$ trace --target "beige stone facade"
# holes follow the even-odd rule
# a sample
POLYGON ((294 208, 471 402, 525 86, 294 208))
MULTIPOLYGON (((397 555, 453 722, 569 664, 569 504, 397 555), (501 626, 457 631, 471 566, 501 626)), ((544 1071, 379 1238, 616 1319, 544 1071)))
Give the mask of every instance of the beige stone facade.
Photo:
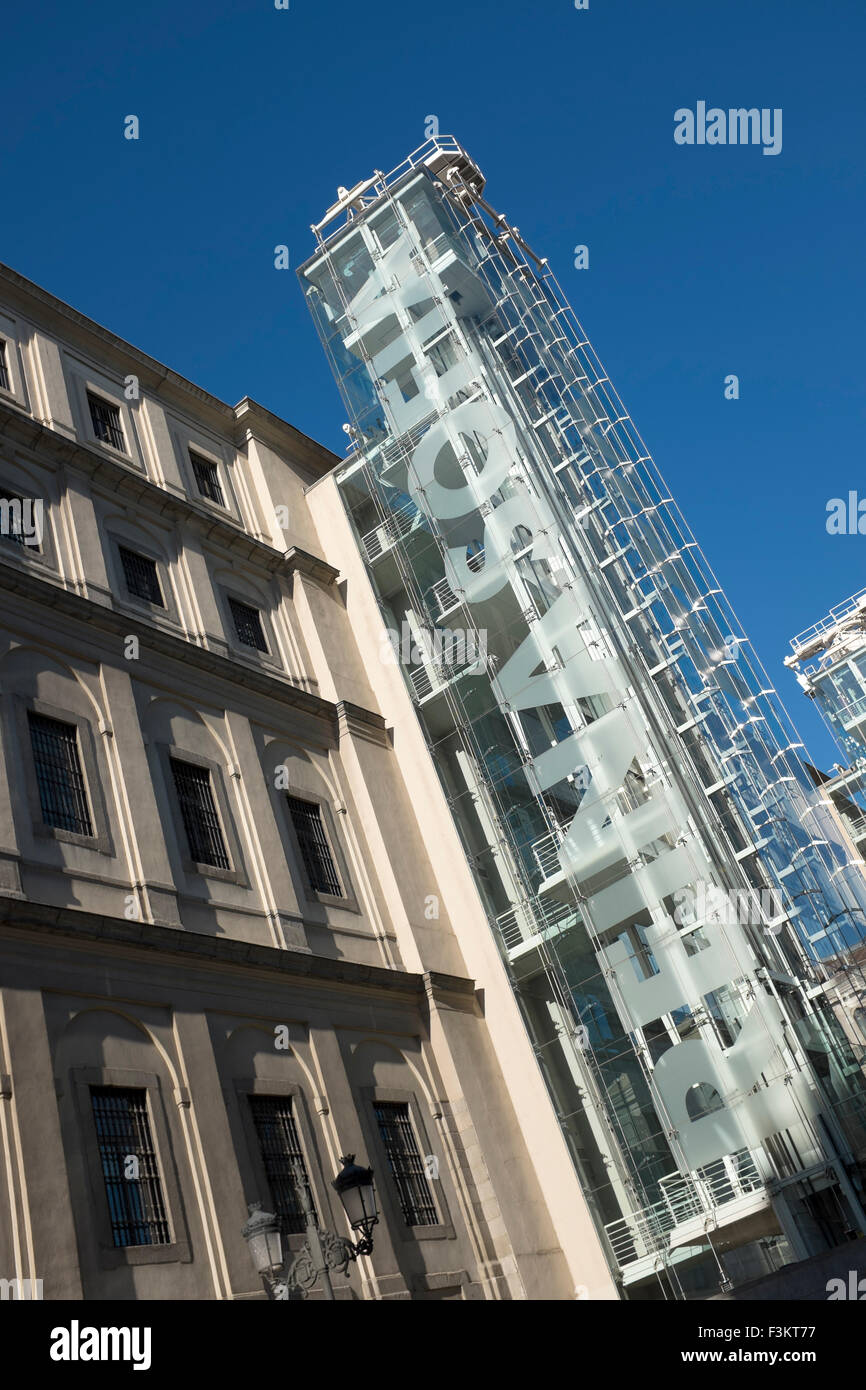
POLYGON ((46 1299, 232 1299, 264 1296, 240 1232, 250 1202, 274 1203, 251 1097, 274 1097, 290 1110, 318 1214, 330 1229, 349 1234, 330 1183, 346 1151, 374 1167, 382 1212, 373 1252, 338 1283, 338 1297, 525 1299, 616 1298, 616 1290, 398 669, 382 661, 382 621, 332 480, 336 457, 249 399, 229 407, 8 270, 0 270, 0 498, 42 502, 41 545, 0 534, 2 769, 0 802, 0 1277, 42 1279, 46 1299), (141 1100, 164 1214, 164 1237, 117 1243, 93 1098, 114 1092, 141 1100), (423 1164, 429 1219, 411 1225, 390 1168, 376 1105, 403 1115, 423 1164), (196 860, 177 779, 179 766, 209 792, 217 851, 196 860), (73 747, 80 802, 45 817, 53 773, 33 740, 41 727, 52 749, 73 747), (333 882, 316 886, 296 807, 314 821, 333 882), (139 566, 151 598, 131 592, 128 565, 139 566))

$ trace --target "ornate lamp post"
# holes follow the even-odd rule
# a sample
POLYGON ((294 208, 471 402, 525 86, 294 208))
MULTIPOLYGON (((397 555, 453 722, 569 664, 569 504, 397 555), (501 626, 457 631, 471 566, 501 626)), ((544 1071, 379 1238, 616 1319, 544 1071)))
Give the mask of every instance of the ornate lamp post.
POLYGON ((281 1301, 307 1296, 321 1278, 325 1298, 333 1301, 335 1297, 330 1277, 332 1270, 346 1275, 349 1264, 373 1250, 372 1229, 378 1220, 372 1169, 354 1164, 354 1154, 341 1157, 342 1169, 332 1184, 342 1201, 351 1229, 359 1233, 360 1238, 356 1243, 320 1228, 311 1204, 304 1173, 300 1163, 293 1164, 293 1174, 306 1222, 306 1241, 289 1265, 287 1251, 284 1259, 279 1221, 275 1214, 264 1211, 260 1202, 249 1205, 249 1218, 241 1230, 270 1299, 281 1301))

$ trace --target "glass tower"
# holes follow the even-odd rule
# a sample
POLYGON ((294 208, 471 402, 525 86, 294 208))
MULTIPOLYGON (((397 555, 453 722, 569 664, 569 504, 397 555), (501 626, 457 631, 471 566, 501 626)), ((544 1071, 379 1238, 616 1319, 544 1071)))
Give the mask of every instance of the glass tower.
POLYGON ((456 141, 443 136, 426 144, 396 169, 346 189, 315 228, 316 250, 298 274, 349 413, 354 451, 336 477, 383 614, 383 651, 399 661, 601 1239, 627 1297, 688 1295, 707 1271, 732 1283, 811 1255, 865 1231, 860 1161, 866 1158, 866 1096, 858 1057, 825 988, 836 961, 863 937, 866 884, 852 846, 813 787, 795 731, 612 385, 548 267, 485 198, 481 171, 456 141))
MULTIPOLYGON (((814 701, 838 747, 840 760, 834 763, 831 773, 811 770, 823 796, 829 797, 856 852, 862 856, 866 845, 866 590, 861 590, 829 611, 829 615, 791 640, 792 653, 784 663, 797 673, 797 679, 807 697, 814 701)), ((829 994, 835 990, 839 1019, 849 1032, 854 1048, 866 1056, 866 939, 828 964, 836 967, 831 976, 829 994)))
POLYGON ((791 640, 792 653, 784 663, 797 672, 797 678, 808 697, 814 701, 848 766, 836 764, 836 775, 825 784, 845 817, 857 845, 866 837, 866 590, 862 590, 829 612, 826 618, 791 640))

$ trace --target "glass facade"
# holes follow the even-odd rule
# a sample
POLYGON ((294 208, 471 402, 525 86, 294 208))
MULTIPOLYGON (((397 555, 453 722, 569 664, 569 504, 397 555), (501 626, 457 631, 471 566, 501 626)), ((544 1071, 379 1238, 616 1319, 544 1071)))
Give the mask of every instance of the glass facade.
MULTIPOLYGON (((792 640, 793 654, 785 663, 800 670, 799 681, 816 705, 848 766, 839 799, 846 815, 855 822, 858 834, 863 828, 858 821, 866 815, 866 625, 866 591, 861 591, 832 611, 825 620, 792 640)), ((836 764, 836 771, 842 771, 842 764, 836 764)))
MULTIPOLYGON (((791 641, 792 653, 784 663, 797 671, 797 678, 807 697, 813 700, 839 750, 839 759, 828 772, 813 771, 823 796, 833 805, 856 853, 862 857, 866 843, 866 589, 833 608, 826 618, 791 641)), ((832 986, 844 1009, 837 1007, 834 1014, 860 1055, 866 1054, 866 943, 860 942, 833 962, 832 986)))
POLYGON ((784 1260, 804 1258, 866 1227, 857 1192, 866 1107, 858 1059, 820 994, 827 963, 862 939, 866 884, 850 845, 816 794, 796 734, 638 435, 550 272, 483 197, 484 178, 456 141, 434 140, 344 208, 345 224, 328 234, 298 273, 348 410, 356 452, 336 477, 382 611, 384 634, 399 661, 609 1262, 631 1297, 694 1290, 709 1263, 725 1278, 748 1277, 784 1260))

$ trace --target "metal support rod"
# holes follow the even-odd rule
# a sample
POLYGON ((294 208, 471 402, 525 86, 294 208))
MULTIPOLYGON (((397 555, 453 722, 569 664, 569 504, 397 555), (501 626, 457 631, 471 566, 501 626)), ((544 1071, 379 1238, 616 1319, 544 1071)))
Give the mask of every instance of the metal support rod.
POLYGON ((296 1160, 293 1164, 293 1172, 296 1188, 300 1195, 300 1199, 305 1218, 307 1243, 310 1249, 317 1278, 321 1278, 325 1299, 329 1301, 335 1301, 335 1296, 319 1233, 317 1218, 313 1209, 303 1169, 296 1160))

